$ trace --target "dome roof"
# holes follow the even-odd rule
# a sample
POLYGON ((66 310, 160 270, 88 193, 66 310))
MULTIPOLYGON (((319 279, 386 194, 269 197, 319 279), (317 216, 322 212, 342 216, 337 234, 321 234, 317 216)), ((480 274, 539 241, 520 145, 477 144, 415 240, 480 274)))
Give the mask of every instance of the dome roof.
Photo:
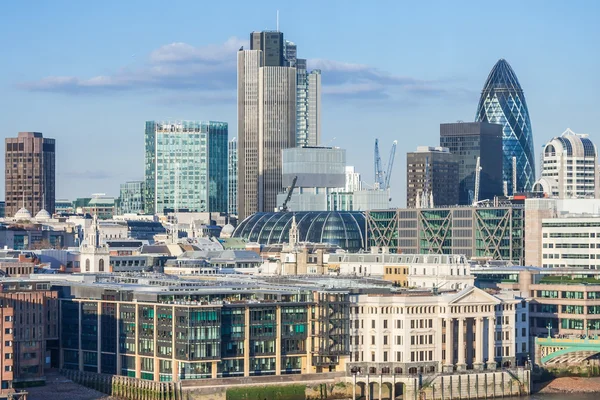
POLYGON ((36 214, 35 219, 39 221, 47 220, 51 219, 51 215, 44 209, 42 209, 36 214))
POLYGON ((21 208, 20 208, 14 216, 14 219, 17 220, 30 220, 32 217, 31 213, 25 208, 23 207, 21 208))
POLYGON ((233 225, 229 224, 224 225, 221 231, 221 234, 231 234, 233 233, 235 229, 233 225))
POLYGON ((250 242, 257 242, 263 245, 288 242, 293 215, 296 219, 298 232, 300 242, 327 243, 334 245, 351 252, 357 252, 365 247, 365 215, 361 212, 323 211, 312 211, 308 212, 261 212, 253 214, 240 223, 231 237, 244 239, 250 242))

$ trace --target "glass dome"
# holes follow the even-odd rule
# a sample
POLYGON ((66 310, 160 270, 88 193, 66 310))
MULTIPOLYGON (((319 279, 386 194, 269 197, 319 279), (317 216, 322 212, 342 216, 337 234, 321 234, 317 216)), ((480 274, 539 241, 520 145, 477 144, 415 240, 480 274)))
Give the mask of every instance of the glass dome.
POLYGON ((236 238, 242 238, 250 242, 256 242, 264 245, 289 242, 288 236, 294 214, 298 226, 299 238, 300 242, 327 243, 335 245, 350 252, 356 252, 364 248, 365 238, 365 218, 362 212, 312 211, 310 212, 264 212, 256 213, 248 217, 239 224, 232 236, 236 238))

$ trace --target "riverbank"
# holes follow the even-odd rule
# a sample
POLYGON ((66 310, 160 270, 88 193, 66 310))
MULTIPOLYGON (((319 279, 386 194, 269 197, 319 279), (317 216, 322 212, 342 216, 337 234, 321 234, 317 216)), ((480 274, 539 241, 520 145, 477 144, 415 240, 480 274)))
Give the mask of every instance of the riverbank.
POLYGON ((573 393, 600 393, 600 377, 592 377, 588 378, 580 377, 560 377, 548 382, 535 384, 534 391, 540 394, 573 393))

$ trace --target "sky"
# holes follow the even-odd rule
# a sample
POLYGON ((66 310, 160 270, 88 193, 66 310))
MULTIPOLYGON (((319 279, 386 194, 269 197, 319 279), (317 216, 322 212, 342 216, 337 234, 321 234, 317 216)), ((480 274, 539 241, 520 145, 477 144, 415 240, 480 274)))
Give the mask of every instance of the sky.
MULTIPOLYGON (((308 58, 309 67, 322 69, 322 144, 347 149, 347 163, 356 167, 368 185, 374 182, 373 147, 377 137, 385 164, 393 141, 399 142, 391 180, 393 206, 405 206, 406 153, 421 145, 439 146, 439 123, 474 120, 479 95, 489 72, 498 59, 505 58, 512 65, 524 90, 529 108, 538 164, 541 145, 569 128, 578 133, 588 133, 593 141, 600 144, 597 98, 600 87, 600 2, 594 1, 383 1, 224 1, 216 2, 200 1, 106 0, 101 2, 61 1, 43 2, 26 0, 1 4, 0 45, 0 114, 3 137, 13 137, 20 131, 38 131, 56 140, 56 198, 87 197, 96 192, 118 197, 120 182, 143 179, 145 120, 212 120, 229 122, 229 138, 237 137, 236 51, 248 42, 250 31, 276 30, 276 14, 279 9, 279 27, 285 38, 298 44, 298 58, 308 58)), ((4 198, 4 182, 1 174, 0 198, 4 198)))

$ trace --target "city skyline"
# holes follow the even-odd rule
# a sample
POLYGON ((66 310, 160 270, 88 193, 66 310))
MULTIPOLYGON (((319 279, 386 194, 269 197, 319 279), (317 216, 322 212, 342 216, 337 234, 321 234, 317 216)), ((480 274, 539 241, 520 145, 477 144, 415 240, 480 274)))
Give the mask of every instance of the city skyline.
POLYGON ((399 139, 399 153, 392 181, 392 207, 405 204, 405 154, 420 145, 436 146, 440 123, 471 120, 485 79, 497 59, 504 58, 512 65, 525 91, 533 125, 536 159, 543 144, 568 128, 588 134, 597 143, 591 100, 599 79, 594 73, 600 61, 598 55, 585 50, 591 48, 598 31, 585 4, 541 6, 540 2, 511 3, 522 11, 514 16, 509 5, 497 17, 505 19, 501 33, 519 28, 524 41, 498 41, 493 47, 480 45, 490 38, 474 37, 473 32, 494 28, 482 17, 490 11, 453 12, 446 19, 450 6, 441 3, 432 9, 387 3, 388 13, 358 6, 350 10, 336 3, 326 4, 310 29, 302 21, 313 14, 291 5, 272 3, 256 11, 240 4, 239 14, 231 15, 233 29, 211 21, 201 35, 170 23, 170 30, 143 35, 139 25, 160 13, 167 22, 184 10, 217 16, 226 9, 220 4, 207 8, 191 3, 179 3, 167 10, 152 3, 143 8, 134 2, 123 6, 108 2, 102 10, 88 5, 82 17, 60 28, 54 15, 79 13, 81 6, 65 2, 28 9, 21 5, 7 6, 8 25, 1 27, 9 59, 28 60, 37 55, 45 60, 41 63, 11 63, 0 67, 0 85, 6 90, 0 105, 8 116, 4 137, 14 136, 20 131, 40 131, 57 140, 57 198, 73 198, 99 192, 117 195, 120 183, 143 178, 143 122, 154 119, 216 119, 230 124, 230 139, 237 135, 235 96, 235 55, 250 31, 275 28, 275 10, 280 9, 282 32, 301 46, 302 54, 308 58, 309 69, 321 68, 323 89, 322 143, 348 149, 348 165, 354 165, 367 183, 372 181, 370 158, 363 155, 376 136, 385 145, 399 139), (39 28, 20 33, 22 39, 9 43, 11 28, 23 21, 40 19, 46 14, 43 37, 39 28), (378 24, 368 23, 359 40, 342 41, 355 27, 352 21, 379 18, 378 24), (425 22, 436 28, 418 37, 408 34, 425 22), (559 21, 576 27, 569 32, 557 31, 549 21, 559 21), (411 18, 392 25, 400 11, 411 18), (325 23, 333 11, 337 13, 335 26, 325 23), (139 21, 127 25, 133 12, 139 13, 139 21), (576 63, 565 63, 555 57, 559 53, 576 63), (391 35, 381 35, 390 26, 395 27, 391 35))

